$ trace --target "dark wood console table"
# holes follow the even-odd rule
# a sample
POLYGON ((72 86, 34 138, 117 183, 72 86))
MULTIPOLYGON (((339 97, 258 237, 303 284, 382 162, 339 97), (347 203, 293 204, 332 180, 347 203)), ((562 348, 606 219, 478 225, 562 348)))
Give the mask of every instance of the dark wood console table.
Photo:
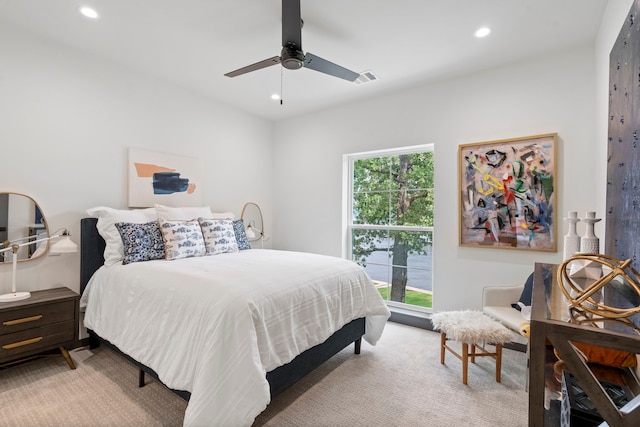
POLYGON ((640 335, 618 332, 608 329, 569 323, 565 302, 557 281, 558 265, 536 263, 535 268, 529 346, 529 426, 558 425, 559 415, 549 413, 560 409, 560 404, 545 405, 545 398, 548 401, 560 399, 557 377, 553 367, 558 360, 554 355, 553 349, 563 350, 563 354, 570 353, 569 357, 564 357, 565 368, 575 377, 603 418, 611 426, 640 426, 640 387, 637 378, 630 369, 609 368, 619 372, 624 383, 636 397, 622 408, 618 409, 601 386, 593 366, 586 363, 579 357, 570 341, 601 346, 640 354, 640 335), (545 286, 545 276, 548 280, 545 286))

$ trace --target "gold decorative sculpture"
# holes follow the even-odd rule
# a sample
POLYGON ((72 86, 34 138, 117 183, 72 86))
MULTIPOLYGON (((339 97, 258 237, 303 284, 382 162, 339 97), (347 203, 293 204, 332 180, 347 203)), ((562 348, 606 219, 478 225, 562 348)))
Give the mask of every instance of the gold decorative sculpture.
POLYGON ((631 302, 631 307, 614 307, 604 303, 605 286, 629 296, 640 299, 640 276, 636 270, 631 267, 631 259, 623 261, 601 254, 576 254, 563 262, 558 270, 558 283, 569 305, 569 313, 572 323, 587 324, 599 327, 598 323, 609 322, 625 325, 640 335, 640 328, 628 318, 640 312, 640 305, 631 302))

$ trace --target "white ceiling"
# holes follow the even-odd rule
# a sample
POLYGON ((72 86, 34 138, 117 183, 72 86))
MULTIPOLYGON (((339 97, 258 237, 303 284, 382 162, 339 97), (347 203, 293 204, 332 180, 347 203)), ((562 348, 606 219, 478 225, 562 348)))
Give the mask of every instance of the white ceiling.
POLYGON ((281 47, 280 0, 56 0, 0 0, 0 22, 32 32, 56 43, 60 43, 166 80, 268 119, 277 120, 451 76, 467 74, 594 41, 608 0, 319 0, 301 0, 303 49, 357 72, 372 70, 380 77, 379 81, 358 86, 346 81, 307 69, 289 71, 278 65, 233 78, 224 77, 224 73, 279 54, 281 47), (91 21, 78 13, 78 7, 85 4, 94 7, 101 17, 91 21), (472 34, 482 25, 493 27, 493 33, 485 39, 476 39, 472 34), (270 99, 271 94, 280 92, 282 79, 284 105, 270 99))

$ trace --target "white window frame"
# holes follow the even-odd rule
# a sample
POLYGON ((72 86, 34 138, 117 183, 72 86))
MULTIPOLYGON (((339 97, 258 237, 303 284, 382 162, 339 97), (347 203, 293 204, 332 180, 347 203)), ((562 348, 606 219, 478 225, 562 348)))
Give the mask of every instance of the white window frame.
MULTIPOLYGON (((343 238, 342 251, 342 257, 351 260, 352 248, 352 240, 351 238, 352 230, 360 229, 373 230, 387 230, 431 232, 432 237, 434 234, 434 227, 408 226, 387 226, 352 224, 353 203, 353 176, 354 172, 353 167, 355 161, 357 160, 375 157, 386 157, 430 151, 435 153, 434 144, 424 144, 420 145, 364 152, 343 155, 343 210, 342 233, 343 238)), ((390 307, 400 311, 429 313, 433 312, 432 308, 427 308, 388 300, 384 302, 390 307)), ((432 247, 435 244, 432 238, 432 247)))

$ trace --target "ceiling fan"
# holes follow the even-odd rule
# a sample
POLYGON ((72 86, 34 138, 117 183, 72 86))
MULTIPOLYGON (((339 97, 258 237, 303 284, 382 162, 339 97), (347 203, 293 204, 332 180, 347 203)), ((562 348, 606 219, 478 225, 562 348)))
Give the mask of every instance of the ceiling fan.
POLYGON ((302 49, 301 38, 301 32, 303 24, 301 17, 300 4, 300 0, 282 0, 282 48, 280 56, 275 56, 225 74, 225 76, 234 77, 274 65, 280 63, 285 69, 295 70, 304 67, 353 82, 359 77, 359 73, 354 72, 322 58, 308 52, 305 54, 302 49))

